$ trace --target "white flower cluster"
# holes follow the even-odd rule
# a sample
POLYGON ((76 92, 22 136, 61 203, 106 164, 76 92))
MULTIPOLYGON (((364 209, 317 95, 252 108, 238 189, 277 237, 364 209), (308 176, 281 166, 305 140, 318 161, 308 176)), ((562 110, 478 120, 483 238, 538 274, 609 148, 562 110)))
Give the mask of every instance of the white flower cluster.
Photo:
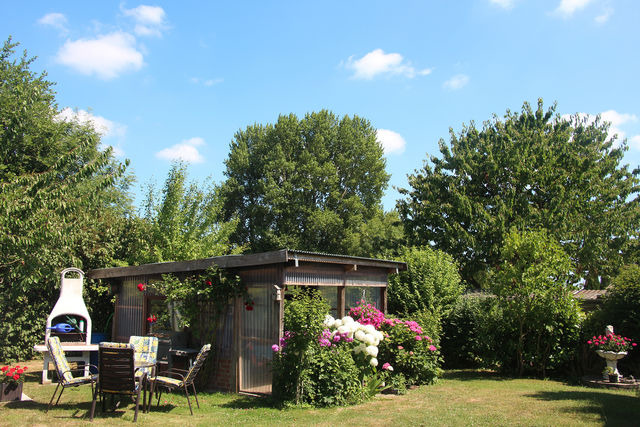
POLYGON ((383 333, 375 329, 374 325, 363 325, 356 321, 351 316, 346 316, 341 319, 334 319, 331 315, 327 315, 323 324, 329 329, 334 328, 331 334, 333 338, 337 334, 345 335, 349 338, 358 342, 353 351, 357 354, 364 353, 372 358, 369 362, 371 366, 377 367, 378 363, 377 357, 378 353, 378 345, 384 338, 383 333))

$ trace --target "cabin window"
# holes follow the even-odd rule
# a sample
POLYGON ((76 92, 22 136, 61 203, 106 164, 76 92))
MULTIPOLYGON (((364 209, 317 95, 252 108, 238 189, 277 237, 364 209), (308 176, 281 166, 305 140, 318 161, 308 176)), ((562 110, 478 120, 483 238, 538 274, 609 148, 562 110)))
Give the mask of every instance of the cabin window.
POLYGON ((346 287, 345 296, 345 307, 347 311, 351 308, 357 306, 358 302, 363 301, 372 305, 381 310, 382 308, 382 297, 381 288, 377 287, 346 287))

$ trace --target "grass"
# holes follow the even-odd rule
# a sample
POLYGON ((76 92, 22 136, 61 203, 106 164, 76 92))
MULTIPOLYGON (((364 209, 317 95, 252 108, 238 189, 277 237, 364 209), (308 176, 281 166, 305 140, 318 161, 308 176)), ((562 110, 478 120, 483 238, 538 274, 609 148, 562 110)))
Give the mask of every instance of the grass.
MULTIPOLYGON (((268 399, 223 393, 199 393, 201 409, 194 408, 194 416, 190 415, 184 394, 163 394, 159 409, 154 406, 150 414, 140 413, 137 422, 142 425, 295 425, 368 425, 375 426, 398 425, 492 425, 526 426, 539 425, 638 425, 640 417, 640 400, 633 392, 596 389, 568 385, 554 380, 516 379, 503 377, 491 372, 467 371, 448 371, 437 384, 412 390, 403 396, 382 395, 366 403, 350 407, 318 409, 308 408, 274 409, 268 399)), ((87 422, 91 399, 89 386, 66 389, 58 406, 45 414, 45 409, 56 385, 39 385, 38 361, 30 363, 31 370, 23 390, 33 401, 0 404, 0 425, 79 425, 87 422)), ((104 414, 98 410, 94 425, 111 425, 132 422, 134 413, 132 404, 104 414)))

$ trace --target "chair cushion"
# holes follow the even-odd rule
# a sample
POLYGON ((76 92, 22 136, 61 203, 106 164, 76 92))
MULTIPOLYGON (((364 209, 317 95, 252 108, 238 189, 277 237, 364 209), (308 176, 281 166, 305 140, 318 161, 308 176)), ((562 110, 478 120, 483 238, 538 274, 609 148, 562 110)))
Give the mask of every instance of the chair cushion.
POLYGON ((98 375, 91 375, 89 376, 85 376, 81 377, 73 378, 69 381, 66 381, 66 385, 73 385, 86 384, 92 382, 96 382, 98 378, 98 375))
POLYGON ((179 379, 162 376, 156 376, 155 378, 151 378, 152 381, 156 381, 161 385, 166 385, 174 387, 182 387, 183 383, 183 381, 179 379))
POLYGON ((48 337, 47 345, 50 355, 53 361, 60 381, 64 383, 69 383, 73 380, 73 376, 70 370, 70 366, 66 358, 64 350, 62 348, 60 340, 58 336, 48 337))

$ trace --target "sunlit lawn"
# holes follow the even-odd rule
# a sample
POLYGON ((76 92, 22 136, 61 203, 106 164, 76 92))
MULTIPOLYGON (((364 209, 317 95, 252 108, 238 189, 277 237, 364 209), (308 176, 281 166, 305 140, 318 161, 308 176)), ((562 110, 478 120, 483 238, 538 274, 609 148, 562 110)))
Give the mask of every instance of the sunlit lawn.
MULTIPOLYGON (((459 425, 640 425, 640 400, 633 392, 596 389, 566 385, 558 381, 529 379, 515 379, 505 378, 490 372, 468 372, 454 371, 447 373, 437 384, 412 390, 403 396, 380 396, 369 402, 352 407, 320 409, 302 408, 281 410, 273 408, 268 399, 220 393, 199 393, 200 409, 194 408, 195 415, 191 417, 184 394, 163 394, 160 407, 154 405, 151 412, 138 414, 138 423, 160 425, 340 425, 459 425)), ((23 390, 33 401, 0 404, 0 425, 75 425, 87 422, 91 399, 89 386, 66 389, 58 406, 47 413, 45 409, 56 385, 39 385, 36 361, 23 390)), ((130 403, 113 412, 101 413, 99 403, 94 425, 110 425, 133 422, 134 406, 130 403)))

